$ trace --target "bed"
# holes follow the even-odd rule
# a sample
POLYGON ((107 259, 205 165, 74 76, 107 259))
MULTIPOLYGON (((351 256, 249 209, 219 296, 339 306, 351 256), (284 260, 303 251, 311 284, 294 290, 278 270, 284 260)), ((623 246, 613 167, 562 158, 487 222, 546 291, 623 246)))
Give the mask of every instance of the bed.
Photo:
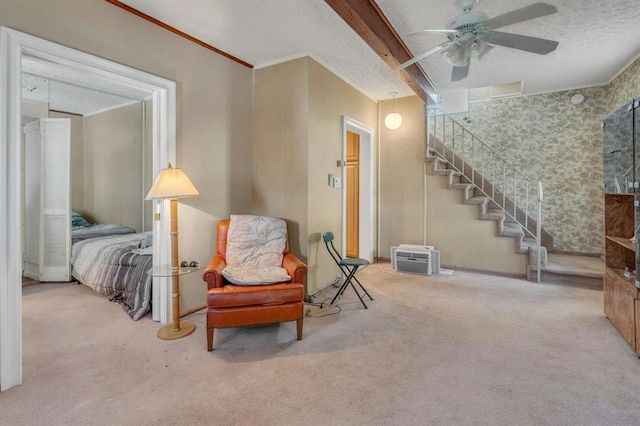
POLYGON ((132 228, 120 225, 112 224, 89 223, 86 219, 76 212, 72 212, 71 217, 71 223, 72 245, 79 241, 87 239, 105 237, 105 236, 127 234, 135 233, 136 231, 132 228))
POLYGON ((121 304, 133 320, 137 320, 146 314, 151 308, 151 293, 152 277, 146 274, 147 270, 152 268, 152 231, 141 233, 132 233, 85 239, 73 244, 71 254, 72 276, 80 282, 106 297, 110 300, 121 304))

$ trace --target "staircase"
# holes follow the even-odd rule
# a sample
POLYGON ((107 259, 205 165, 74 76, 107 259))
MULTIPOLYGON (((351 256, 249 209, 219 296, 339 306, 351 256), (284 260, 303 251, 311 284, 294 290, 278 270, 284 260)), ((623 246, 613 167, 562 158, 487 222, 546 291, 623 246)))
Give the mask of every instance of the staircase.
MULTIPOLYGON (((464 203, 478 205, 481 220, 491 220, 497 223, 497 236, 516 239, 516 252, 528 255, 527 279, 533 279, 533 274, 547 265, 547 249, 552 250, 553 237, 541 227, 538 196, 541 191, 541 183, 536 187, 530 179, 511 165, 452 118, 434 107, 430 106, 428 111, 429 129, 426 161, 432 165, 432 175, 448 177, 448 189, 462 191, 464 203), (538 264, 538 252, 540 257, 538 264)), ((536 279, 540 280, 539 272, 536 279)))

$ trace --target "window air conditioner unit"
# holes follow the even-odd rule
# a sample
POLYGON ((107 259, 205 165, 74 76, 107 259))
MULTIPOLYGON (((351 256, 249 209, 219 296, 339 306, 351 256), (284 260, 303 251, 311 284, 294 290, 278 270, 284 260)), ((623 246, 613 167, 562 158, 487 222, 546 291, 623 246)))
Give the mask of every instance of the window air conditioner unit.
POLYGON ((425 246, 402 244, 396 247, 391 247, 392 267, 399 272, 405 272, 425 275, 440 274, 440 252, 429 246, 425 246))

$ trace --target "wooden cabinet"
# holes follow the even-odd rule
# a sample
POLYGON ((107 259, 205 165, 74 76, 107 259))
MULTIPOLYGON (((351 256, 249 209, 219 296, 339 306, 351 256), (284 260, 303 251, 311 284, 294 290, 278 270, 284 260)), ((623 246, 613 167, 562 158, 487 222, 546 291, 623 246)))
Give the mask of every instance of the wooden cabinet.
POLYGON ((631 274, 635 273, 636 265, 636 244, 632 241, 635 231, 634 194, 605 194, 605 219, 604 223, 605 233, 605 259, 606 267, 603 284, 604 292, 604 313, 625 339, 640 356, 640 303, 638 299, 639 294, 634 274, 630 277, 625 277, 625 267, 631 274))
MULTIPOLYGON (((635 302, 635 330, 640 330, 640 300, 636 299, 635 302)), ((640 333, 636 332, 636 352, 640 357, 640 333)))

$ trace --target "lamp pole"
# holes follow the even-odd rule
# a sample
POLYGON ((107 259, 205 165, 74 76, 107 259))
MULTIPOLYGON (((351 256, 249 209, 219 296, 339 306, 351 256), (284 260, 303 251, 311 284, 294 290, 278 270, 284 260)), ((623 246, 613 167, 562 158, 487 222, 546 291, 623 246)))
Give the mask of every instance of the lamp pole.
POLYGON ((157 331, 157 337, 164 340, 170 340, 180 338, 189 335, 195 330, 195 324, 188 322, 180 322, 180 286, 178 244, 178 222, 177 199, 170 199, 171 247, 171 264, 170 269, 172 276, 172 300, 173 322, 157 331))

